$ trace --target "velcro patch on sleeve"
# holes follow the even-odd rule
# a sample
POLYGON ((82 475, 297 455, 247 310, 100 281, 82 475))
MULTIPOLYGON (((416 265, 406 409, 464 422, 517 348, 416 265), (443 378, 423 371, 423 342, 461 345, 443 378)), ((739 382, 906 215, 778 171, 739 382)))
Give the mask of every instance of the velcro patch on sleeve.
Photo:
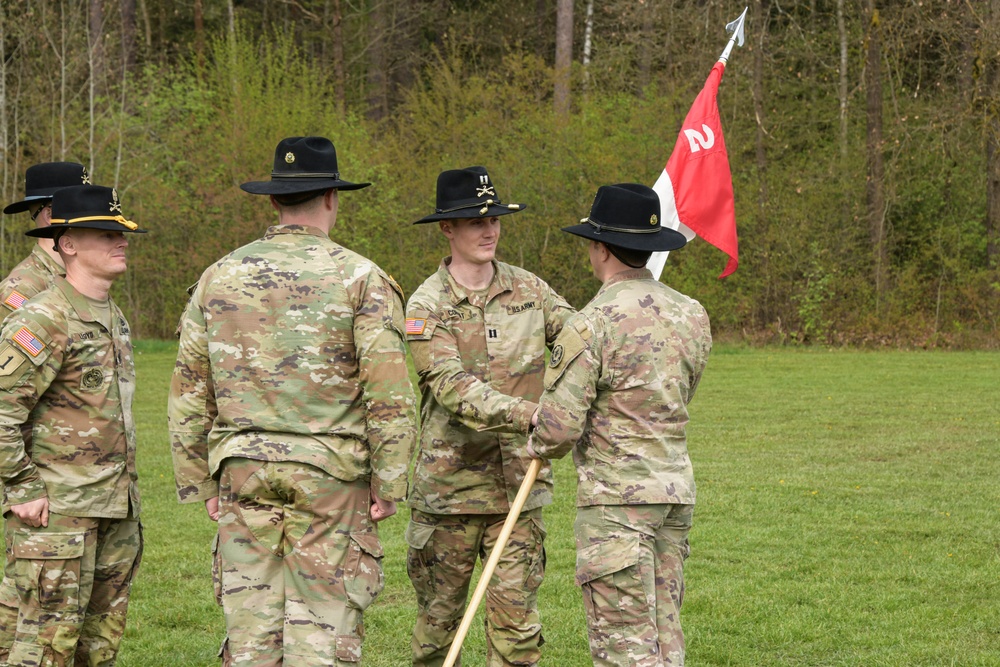
POLYGON ((556 340, 551 352, 549 364, 545 371, 543 382, 546 389, 551 389, 562 376, 569 364, 588 347, 588 343, 575 328, 565 327, 556 340))
POLYGON ((0 346, 0 389, 9 389, 14 386, 24 373, 18 371, 28 363, 28 358, 18 349, 14 347, 11 343, 4 341, 0 346))
POLYGON ((37 357, 45 348, 45 344, 40 340, 29 330, 25 327, 21 327, 10 339, 19 346, 32 357, 37 357))
POLYGON ((26 297, 15 290, 12 290, 2 302, 13 310, 17 310, 27 301, 26 297))
POLYGON ((414 335, 418 336, 423 335, 427 325, 427 321, 426 318, 406 318, 406 322, 405 326, 407 335, 414 335))

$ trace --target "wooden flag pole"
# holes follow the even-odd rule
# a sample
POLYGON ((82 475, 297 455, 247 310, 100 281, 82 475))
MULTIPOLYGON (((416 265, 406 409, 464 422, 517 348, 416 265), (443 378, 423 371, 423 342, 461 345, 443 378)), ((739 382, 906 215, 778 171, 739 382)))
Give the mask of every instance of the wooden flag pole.
POLYGON ((513 530, 515 524, 539 473, 542 463, 542 459, 532 458, 497 541, 483 569, 472 598, 468 605, 444 663, 442 667, 453 667, 460 653, 464 641, 496 567, 513 530))

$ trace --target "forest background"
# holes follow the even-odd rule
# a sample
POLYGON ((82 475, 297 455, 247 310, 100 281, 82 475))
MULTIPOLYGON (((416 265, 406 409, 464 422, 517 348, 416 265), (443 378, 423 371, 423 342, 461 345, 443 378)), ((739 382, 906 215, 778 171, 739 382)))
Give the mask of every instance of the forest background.
MULTIPOLYGON (((744 2, 716 0, 0 0, 0 198, 5 204, 22 198, 24 169, 37 161, 70 160, 87 164, 95 183, 118 187, 125 214, 153 233, 130 241, 131 268, 115 294, 141 337, 170 338, 186 298, 186 289, 212 261, 258 236, 275 218, 265 198, 242 193, 239 183, 268 178, 275 144, 284 136, 319 134, 334 139, 344 179, 375 182, 372 188, 344 194, 334 239, 378 262, 410 293, 435 269, 447 247, 435 226, 408 224, 433 210, 436 176, 442 169, 486 165, 504 201, 528 203, 527 211, 505 218, 499 256, 538 274, 579 307, 597 290, 581 241, 558 230, 586 215, 598 185, 626 180, 653 184, 668 158, 685 115, 727 40, 723 27, 743 10, 744 2)), ((720 282, 726 256, 699 239, 671 255, 662 280, 706 304, 716 337, 754 342, 909 347, 999 347, 1000 304, 1000 0, 750 0, 744 48, 734 50, 720 88, 719 104, 733 173, 741 268, 720 282)), ((0 274, 6 274, 30 249, 27 215, 0 217, 0 274)))

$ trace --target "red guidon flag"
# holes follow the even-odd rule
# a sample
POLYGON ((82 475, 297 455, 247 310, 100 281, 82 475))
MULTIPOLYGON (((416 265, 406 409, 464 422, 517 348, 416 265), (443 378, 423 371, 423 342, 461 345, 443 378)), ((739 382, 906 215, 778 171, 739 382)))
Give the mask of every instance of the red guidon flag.
MULTIPOLYGON (((736 228, 732 179, 717 103, 717 92, 726 64, 720 60, 714 66, 703 89, 696 98, 682 126, 672 153, 663 171, 653 187, 660 199, 662 225, 682 232, 690 241, 696 235, 726 253, 729 259, 724 271, 719 277, 723 278, 736 271, 738 264, 738 245, 736 228)), ((667 252, 654 253, 647 265, 657 279, 662 271, 667 252)))

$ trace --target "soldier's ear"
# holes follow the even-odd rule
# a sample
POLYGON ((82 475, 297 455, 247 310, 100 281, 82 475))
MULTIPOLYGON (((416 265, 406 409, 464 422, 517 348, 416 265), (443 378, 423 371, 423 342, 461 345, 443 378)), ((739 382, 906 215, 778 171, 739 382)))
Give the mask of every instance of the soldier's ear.
POLYGON ((69 254, 74 254, 76 249, 73 237, 68 230, 57 236, 55 240, 55 249, 69 254))

